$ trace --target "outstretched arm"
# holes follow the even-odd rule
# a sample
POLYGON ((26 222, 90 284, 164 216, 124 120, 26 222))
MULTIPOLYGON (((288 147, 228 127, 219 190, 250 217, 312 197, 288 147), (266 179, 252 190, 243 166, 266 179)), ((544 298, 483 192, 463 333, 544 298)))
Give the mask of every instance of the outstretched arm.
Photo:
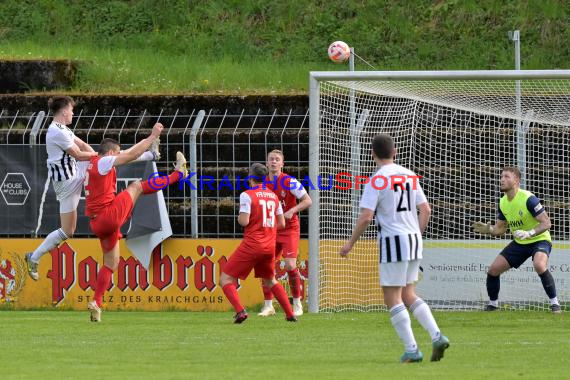
POLYGON ((127 164, 135 160, 148 149, 154 140, 158 138, 163 129, 162 124, 158 123, 154 125, 150 136, 142 140, 130 148, 124 151, 115 158, 114 166, 119 166, 127 164))
POLYGON ((472 227, 475 232, 482 234, 486 234, 494 236, 501 236, 506 233, 508 226, 506 220, 497 220, 493 226, 491 223, 477 222, 473 223, 472 227))

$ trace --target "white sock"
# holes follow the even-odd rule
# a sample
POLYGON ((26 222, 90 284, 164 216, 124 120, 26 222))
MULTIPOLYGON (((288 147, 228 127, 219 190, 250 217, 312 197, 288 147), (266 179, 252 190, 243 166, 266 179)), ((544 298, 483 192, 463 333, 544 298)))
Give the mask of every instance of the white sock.
POLYGON ((293 298, 293 304, 296 305, 301 305, 301 298, 293 298))
POLYGON ((416 341, 414 337, 413 332, 411 326, 411 322, 409 314, 403 303, 401 303, 396 305, 390 309, 391 318, 391 322, 404 345, 406 352, 416 352, 418 349, 416 341))
POLYGON ((274 307, 273 306, 273 300, 264 300, 264 306, 270 308, 274 307))
POLYGON ((146 161, 151 161, 155 158, 154 157, 153 153, 149 151, 146 151, 140 155, 135 161, 135 162, 146 161))
POLYGON ((555 297, 551 299, 550 300, 550 304, 553 305, 558 305, 559 303, 558 299, 559 298, 555 297))
POLYGON ((68 238, 64 232, 61 228, 51 232, 37 248, 33 253, 31 257, 31 261, 38 263, 41 257, 52 249, 58 246, 60 243, 68 238))
POLYGON ((422 298, 418 298, 410 307, 410 311, 412 311, 413 315, 422 326, 429 334, 432 340, 435 341, 439 339, 441 334, 437 324, 433 316, 429 307, 422 298))
POLYGON ((490 300, 489 303, 489 305, 497 307, 499 306, 498 300, 490 300))

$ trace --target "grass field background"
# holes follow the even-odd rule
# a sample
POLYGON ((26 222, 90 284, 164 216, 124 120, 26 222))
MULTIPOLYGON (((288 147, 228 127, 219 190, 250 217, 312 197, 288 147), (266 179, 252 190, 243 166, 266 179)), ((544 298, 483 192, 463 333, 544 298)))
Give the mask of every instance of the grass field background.
MULTIPOLYGON (((308 91, 308 70, 347 70, 347 65, 334 65, 326 55, 328 45, 335 40, 343 40, 355 47, 356 52, 380 70, 514 69, 514 48, 507 31, 519 29, 521 33, 521 63, 523 69, 543 69, 568 68, 570 53, 567 42, 570 37, 570 2, 562 0, 523 1, 517 0, 441 0, 435 1, 413 0, 375 1, 341 0, 318 1, 212 0, 133 0, 129 1, 107 0, 92 1, 88 0, 2 0, 0 10, 0 59, 32 59, 63 58, 79 60, 79 77, 71 90, 95 93, 233 93, 292 93, 308 91)), ((364 63, 357 61, 357 70, 369 70, 364 63)))
POLYGON ((435 316, 442 330, 451 340, 451 346, 441 362, 430 363, 431 345, 428 334, 414 321, 413 325, 419 345, 425 356, 424 363, 401 365, 398 361, 403 349, 390 323, 388 313, 348 313, 303 315, 297 324, 286 323, 279 313, 277 317, 264 319, 251 314, 249 319, 241 325, 232 325, 232 313, 145 312, 106 312, 101 323, 90 323, 88 312, 56 311, 1 311, 0 315, 1 333, 0 373, 2 379, 27 378, 138 379, 142 378, 163 379, 323 379, 327 378, 358 379, 392 378, 397 379, 557 379, 570 378, 566 356, 570 349, 569 314, 554 315, 544 312, 436 312, 435 316))

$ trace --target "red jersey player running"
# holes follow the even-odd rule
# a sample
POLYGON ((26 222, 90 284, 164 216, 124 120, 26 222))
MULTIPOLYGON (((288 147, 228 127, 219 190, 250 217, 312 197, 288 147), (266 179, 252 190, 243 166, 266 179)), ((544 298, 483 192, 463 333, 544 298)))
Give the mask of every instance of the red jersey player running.
MULTIPOLYGON (((311 198, 299 182, 293 177, 282 172, 284 161, 284 156, 281 150, 272 150, 267 157, 267 164, 271 180, 266 183, 267 188, 274 191, 282 205, 286 222, 285 228, 278 231, 275 252, 275 260, 279 261, 281 255, 283 256, 293 300, 293 309, 296 316, 301 316, 303 312, 301 301, 300 274, 296 264, 298 253, 298 245, 300 237, 300 226, 297 214, 311 206, 312 202, 311 198)), ((271 291, 262 284, 265 302, 258 316, 270 316, 275 314, 272 299, 273 299, 271 291)))
POLYGON ((120 255, 118 242, 121 237, 120 227, 130 218, 134 205, 142 194, 149 194, 157 192, 170 184, 178 182, 181 176, 187 176, 186 161, 182 153, 177 151, 175 171, 167 177, 161 177, 146 181, 137 181, 131 184, 123 191, 116 196, 116 171, 115 167, 127 164, 134 161, 146 151, 158 138, 163 129, 162 124, 158 123, 153 126, 151 135, 125 151, 121 152, 119 143, 112 139, 103 139, 98 150, 98 156, 92 158, 85 177, 86 214, 90 219, 90 228, 99 239, 103 252, 104 264, 98 272, 94 300, 88 303, 88 308, 91 314, 91 321, 99 322, 101 318, 101 308, 103 295, 110 283, 113 273, 117 269, 120 255))
POLYGON ((263 189, 262 183, 268 172, 267 168, 258 162, 250 166, 249 175, 255 178, 249 178, 248 183, 250 189, 240 194, 240 212, 238 218, 238 223, 245 228, 244 237, 240 245, 231 256, 221 273, 220 284, 226 297, 235 309, 234 323, 241 323, 247 319, 248 315, 241 303, 236 288, 236 278, 246 279, 253 268, 255 272, 255 277, 262 278, 263 285, 267 287, 277 299, 286 314, 286 321, 297 322, 284 288, 275 280, 274 254, 277 229, 286 226, 282 208, 276 195, 271 190, 263 189))

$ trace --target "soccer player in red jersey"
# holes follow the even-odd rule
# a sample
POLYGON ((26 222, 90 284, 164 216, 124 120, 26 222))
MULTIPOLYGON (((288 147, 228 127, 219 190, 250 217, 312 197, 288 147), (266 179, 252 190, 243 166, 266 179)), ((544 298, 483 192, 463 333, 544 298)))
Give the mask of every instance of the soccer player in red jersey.
POLYGON ((102 297, 109 285, 114 271, 117 269, 120 255, 118 242, 121 237, 120 227, 130 218, 134 205, 142 194, 149 194, 157 192, 170 184, 177 183, 182 176, 187 176, 186 161, 182 153, 178 151, 174 172, 167 177, 159 177, 152 180, 132 182, 123 192, 116 194, 116 171, 115 167, 127 164, 136 160, 157 140, 163 129, 162 124, 158 123, 153 126, 151 135, 128 149, 121 152, 119 143, 112 139, 103 139, 98 150, 98 156, 92 158, 85 177, 86 208, 85 213, 90 219, 90 227, 94 234, 99 238, 104 258, 104 264, 98 273, 94 297, 93 301, 88 303, 88 308, 91 314, 91 321, 99 322, 101 318, 102 297))
MULTIPOLYGON (((273 190, 278 197, 284 211, 284 217, 286 221, 286 225, 284 229, 278 231, 277 236, 275 254, 275 260, 279 261, 280 257, 283 256, 293 300, 293 309, 296 317, 303 314, 303 310, 301 302, 300 274, 296 264, 298 253, 298 245, 300 237, 300 225, 297 214, 311 206, 312 200, 301 184, 293 177, 282 172, 284 161, 284 156, 281 150, 272 150, 267 157, 267 166, 269 170, 270 178, 266 185, 268 189, 273 190)), ((274 315, 275 311, 272 300, 273 298, 271 291, 266 287, 262 285, 265 301, 263 307, 258 316, 267 316, 274 315)))
POLYGON ((275 296, 286 314, 286 321, 297 322, 284 288, 275 278, 274 254, 276 239, 277 229, 286 226, 282 208, 276 194, 270 190, 264 189, 262 184, 269 171, 263 164, 256 163, 250 166, 248 184, 250 189, 240 194, 240 212, 238 218, 238 223, 245 228, 244 237, 240 245, 231 256, 221 273, 220 284, 226 297, 235 309, 234 323, 241 323, 249 317, 241 303, 237 292, 236 283, 238 278, 245 280, 253 268, 257 278, 262 278, 263 285, 275 296))

